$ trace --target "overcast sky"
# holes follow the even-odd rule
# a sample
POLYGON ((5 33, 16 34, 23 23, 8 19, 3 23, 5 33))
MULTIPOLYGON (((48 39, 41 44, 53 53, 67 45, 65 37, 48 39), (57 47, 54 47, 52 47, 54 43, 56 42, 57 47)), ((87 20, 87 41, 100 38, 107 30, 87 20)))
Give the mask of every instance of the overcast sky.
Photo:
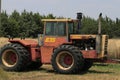
POLYGON ((46 15, 50 13, 54 14, 56 16, 61 16, 73 18, 76 18, 76 13, 79 12, 85 13, 84 14, 85 16, 89 16, 96 19, 101 11, 103 14, 103 16, 107 16, 106 15, 111 18, 114 19, 117 17, 120 18, 120 0, 2 0, 2 10, 6 10, 9 14, 15 10, 20 11, 18 12, 22 12, 25 8, 28 11, 38 12, 43 15, 44 14, 46 15))

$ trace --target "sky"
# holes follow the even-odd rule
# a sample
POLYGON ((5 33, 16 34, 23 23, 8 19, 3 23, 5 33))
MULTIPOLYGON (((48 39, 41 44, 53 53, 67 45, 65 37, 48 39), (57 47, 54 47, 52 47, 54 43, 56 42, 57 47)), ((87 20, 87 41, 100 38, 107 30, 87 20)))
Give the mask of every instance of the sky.
POLYGON ((110 17, 110 18, 115 20, 117 18, 115 17, 120 18, 120 0, 2 0, 2 10, 6 10, 7 13, 10 14, 15 10, 19 11, 17 12, 22 12, 25 8, 27 12, 28 11, 38 12, 42 15, 46 15, 51 13, 56 16, 61 16, 69 18, 74 18, 75 20, 76 16, 77 11, 78 12, 82 12, 83 14, 83 15, 91 17, 97 19, 100 12, 101 13, 102 11, 103 17, 107 16, 110 17))

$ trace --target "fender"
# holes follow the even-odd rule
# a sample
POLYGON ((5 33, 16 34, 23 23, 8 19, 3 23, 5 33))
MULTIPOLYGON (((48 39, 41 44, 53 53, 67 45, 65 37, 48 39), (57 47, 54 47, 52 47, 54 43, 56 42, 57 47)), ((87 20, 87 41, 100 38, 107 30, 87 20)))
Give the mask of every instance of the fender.
POLYGON ((14 43, 18 43, 22 45, 28 49, 30 49, 27 51, 29 51, 31 55, 31 60, 33 61, 37 61, 35 60, 40 59, 40 48, 37 47, 38 45, 37 41, 31 40, 9 40, 9 42, 14 43))
POLYGON ((26 47, 27 46, 36 47, 38 45, 37 41, 33 40, 9 40, 9 42, 13 43, 17 43, 21 44, 26 47))

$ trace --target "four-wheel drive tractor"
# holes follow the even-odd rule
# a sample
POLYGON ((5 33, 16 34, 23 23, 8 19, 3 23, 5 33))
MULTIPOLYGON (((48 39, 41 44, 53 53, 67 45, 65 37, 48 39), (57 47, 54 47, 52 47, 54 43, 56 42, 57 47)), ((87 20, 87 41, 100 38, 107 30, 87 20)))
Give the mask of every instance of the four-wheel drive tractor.
POLYGON ((6 45, 3 46, 0 51, 0 62, 1 66, 4 70, 11 71, 21 71, 25 70, 29 68, 33 68, 37 69, 38 68, 44 64, 51 64, 55 72, 66 74, 77 73, 84 71, 86 71, 92 66, 93 62, 106 60, 105 59, 107 58, 107 48, 108 36, 106 35, 101 35, 101 14, 99 17, 99 27, 98 34, 94 35, 90 34, 86 35, 84 34, 80 34, 80 30, 79 30, 81 26, 82 13, 77 13, 77 19, 45 19, 41 20, 44 22, 44 34, 39 34, 38 37, 38 42, 33 40, 20 40, 10 39, 9 41, 10 43, 6 45))

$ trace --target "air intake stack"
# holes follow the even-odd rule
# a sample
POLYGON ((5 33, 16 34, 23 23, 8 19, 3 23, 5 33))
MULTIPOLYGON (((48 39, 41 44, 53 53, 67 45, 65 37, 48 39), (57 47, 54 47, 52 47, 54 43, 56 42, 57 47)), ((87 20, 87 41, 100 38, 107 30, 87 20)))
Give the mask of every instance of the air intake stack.
POLYGON ((102 39, 101 30, 101 23, 102 13, 100 13, 98 21, 99 21, 98 24, 98 35, 96 37, 96 50, 99 55, 101 52, 102 47, 101 43, 102 39))
POLYGON ((77 14, 78 23, 77 30, 77 34, 81 33, 80 32, 81 23, 82 17, 82 13, 80 12, 78 13, 77 14))

